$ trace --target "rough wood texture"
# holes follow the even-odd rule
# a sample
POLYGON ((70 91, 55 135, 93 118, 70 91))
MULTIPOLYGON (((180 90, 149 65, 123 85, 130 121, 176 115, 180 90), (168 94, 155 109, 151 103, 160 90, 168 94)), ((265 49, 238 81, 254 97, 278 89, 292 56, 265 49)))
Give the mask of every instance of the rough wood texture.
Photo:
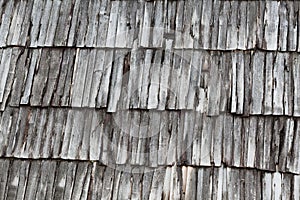
POLYGON ((299 30, 300 18, 298 1, 247 1, 151 0, 127 1, 105 0, 0 0, 0 199, 262 199, 300 199, 300 78, 299 57, 300 45, 299 30))

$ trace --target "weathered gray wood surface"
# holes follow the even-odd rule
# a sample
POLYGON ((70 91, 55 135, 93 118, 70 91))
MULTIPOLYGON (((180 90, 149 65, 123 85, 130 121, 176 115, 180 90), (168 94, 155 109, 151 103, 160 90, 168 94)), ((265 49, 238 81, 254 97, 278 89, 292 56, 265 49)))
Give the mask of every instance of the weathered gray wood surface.
POLYGON ((141 1, 137 2, 108 0, 98 1, 90 1, 76 0, 65 2, 58 0, 43 1, 39 0, 12 1, 1 1, 0 47, 4 47, 13 45, 22 46, 28 45, 32 47, 41 46, 109 47, 132 48, 134 44, 144 47, 162 47, 166 39, 164 32, 169 31, 175 31, 174 48, 185 48, 219 50, 251 49, 258 48, 267 50, 300 51, 299 43, 300 39, 297 33, 299 21, 298 2, 282 2, 270 1, 266 2, 254 1, 215 1, 209 0, 202 2, 192 0, 171 2, 159 1, 141 1))
POLYGON ((299 184, 300 176, 294 176, 291 174, 275 172, 260 171, 248 169, 239 169, 227 167, 223 167, 218 168, 214 167, 205 168, 193 167, 178 167, 178 166, 158 168, 150 168, 138 170, 128 167, 126 171, 120 171, 112 169, 108 167, 86 161, 60 161, 54 160, 50 161, 40 160, 19 160, 1 159, 0 162, 1 169, 0 176, 1 181, 0 188, 1 199, 18 199, 24 195, 26 199, 106 199, 217 199, 262 199, 288 199, 299 200, 299 184))
POLYGON ((298 1, 257 1, 185 0, 173 1, 163 0, 153 1, 145 0, 133 1, 97 0, 28 0, 14 1, 0 0, 0 199, 287 199, 300 200, 300 194, 300 41, 299 34, 300 14, 298 1))

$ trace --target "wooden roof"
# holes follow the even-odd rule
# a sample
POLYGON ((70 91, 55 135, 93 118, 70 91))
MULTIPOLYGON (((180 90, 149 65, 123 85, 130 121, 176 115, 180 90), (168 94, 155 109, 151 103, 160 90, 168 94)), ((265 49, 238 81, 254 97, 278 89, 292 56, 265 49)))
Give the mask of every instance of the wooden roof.
POLYGON ((0 199, 283 199, 300 200, 300 27, 300 9, 298 1, 256 1, 188 0, 184 1, 164 0, 151 1, 81 0, 0 0, 0 199))

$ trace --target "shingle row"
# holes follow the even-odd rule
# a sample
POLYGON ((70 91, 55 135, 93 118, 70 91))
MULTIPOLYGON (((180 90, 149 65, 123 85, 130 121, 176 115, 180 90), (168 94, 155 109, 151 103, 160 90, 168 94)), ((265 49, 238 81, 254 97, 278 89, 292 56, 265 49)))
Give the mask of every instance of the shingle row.
POLYGON ((229 114, 211 117, 196 111, 166 111, 162 112, 137 110, 129 111, 122 111, 112 114, 106 113, 105 110, 48 108, 43 109, 30 107, 22 107, 20 108, 7 108, 2 114, 0 122, 0 155, 4 157, 33 158, 53 158, 87 160, 99 161, 108 166, 116 164, 126 164, 155 167, 160 166, 178 164, 198 166, 221 166, 221 162, 229 166, 255 168, 263 170, 289 172, 300 174, 300 123, 298 118, 275 117, 267 116, 261 117, 253 116, 246 118, 229 114))
POLYGON ((0 174, 0 199, 70 199, 74 200, 81 199, 184 199, 251 199, 298 200, 300 197, 300 177, 295 175, 276 172, 275 173, 246 169, 237 169, 226 167, 217 168, 187 167, 176 167, 178 166, 159 168, 127 168, 123 166, 112 168, 89 162, 65 161, 31 160, 1 159, 0 162, 1 169, 0 174))
POLYGON ((39 0, 5 1, 1 0, 0 5, 0 46, 3 47, 12 45, 33 47, 44 46, 108 47, 129 48, 136 46, 159 48, 172 41, 175 48, 184 48, 225 50, 262 48, 268 50, 293 51, 300 51, 299 24, 299 2, 295 1, 226 1, 214 0, 200 1, 196 0, 178 1, 115 1, 107 0, 97 1, 71 0, 67 1, 55 0, 39 0))
POLYGON ((108 112, 114 112, 126 109, 173 110, 197 110, 212 116, 217 116, 221 113, 228 112, 244 115, 282 115, 300 117, 300 56, 296 53, 289 53, 254 51, 220 52, 196 50, 174 50, 170 46, 164 50, 156 49, 145 49, 121 50, 66 48, 68 49, 52 48, 26 49, 17 47, 0 49, 0 110, 4 110, 6 105, 13 106, 26 105, 37 106, 106 108, 108 112))

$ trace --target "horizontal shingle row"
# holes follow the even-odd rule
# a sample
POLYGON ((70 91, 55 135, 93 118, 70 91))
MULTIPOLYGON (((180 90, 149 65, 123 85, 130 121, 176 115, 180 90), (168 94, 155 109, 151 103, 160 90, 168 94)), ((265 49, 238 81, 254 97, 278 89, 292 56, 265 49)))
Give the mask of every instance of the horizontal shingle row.
POLYGON ((0 159, 0 164, 1 168, 0 175, 0 199, 70 199, 74 200, 81 199, 184 199, 254 199, 298 200, 300 197, 300 176, 276 172, 276 173, 246 169, 238 169, 227 167, 216 168, 186 167, 141 168, 127 168, 121 166, 114 168, 99 165, 98 163, 70 161, 44 160, 32 160, 0 159))
POLYGON ((109 0, 97 1, 71 0, 67 1, 55 0, 40 0, 6 1, 1 0, 0 5, 0 46, 3 47, 12 45, 36 47, 41 46, 109 47, 130 48, 134 46, 151 47, 163 47, 168 42, 173 41, 174 48, 186 48, 218 50, 250 49, 257 48, 269 50, 292 51, 300 51, 299 24, 299 1, 286 1, 223 1, 219 0, 215 1, 210 0, 204 1, 193 0, 183 1, 113 1, 109 0))
POLYGON ((300 151, 299 147, 300 137, 300 123, 298 118, 265 116, 261 117, 253 116, 246 118, 229 114, 211 117, 196 111, 183 111, 179 112, 169 111, 146 111, 140 110, 122 111, 112 114, 107 113, 103 110, 86 109, 38 108, 29 107, 13 108, 8 107, 2 114, 0 122, 0 148, 0 155, 4 157, 33 158, 53 158, 87 160, 99 161, 106 165, 127 164, 153 167, 158 166, 171 165, 178 163, 185 165, 202 166, 221 166, 221 162, 229 166, 255 168, 263 170, 289 172, 300 174, 300 151))
POLYGON ((145 49, 121 50, 66 48, 68 49, 52 48, 26 49, 15 47, 0 50, 0 109, 3 111, 7 105, 13 106, 26 105, 37 106, 106 108, 108 112, 114 112, 125 109, 174 110, 197 110, 214 117, 221 113, 228 112, 245 115, 282 115, 300 117, 300 56, 296 53, 288 53, 256 51, 244 51, 222 52, 195 50, 175 50, 170 47, 164 50, 156 49, 145 49))

